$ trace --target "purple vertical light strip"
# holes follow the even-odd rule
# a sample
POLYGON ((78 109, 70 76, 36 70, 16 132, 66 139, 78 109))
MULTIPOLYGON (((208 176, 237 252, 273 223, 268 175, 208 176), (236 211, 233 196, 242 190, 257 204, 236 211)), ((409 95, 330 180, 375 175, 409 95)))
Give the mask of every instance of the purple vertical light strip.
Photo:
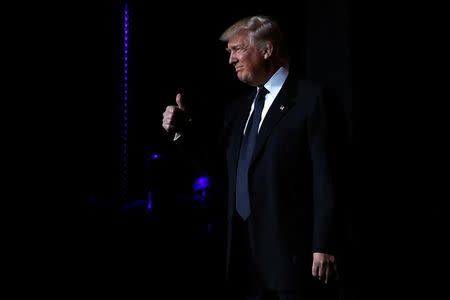
POLYGON ((121 135, 122 141, 121 166, 121 191, 122 201, 126 201, 128 197, 128 50, 129 28, 129 14, 128 5, 129 4, 125 3, 124 8, 124 16, 123 25, 124 23, 123 59, 124 64, 123 67, 123 103, 122 136, 121 135))

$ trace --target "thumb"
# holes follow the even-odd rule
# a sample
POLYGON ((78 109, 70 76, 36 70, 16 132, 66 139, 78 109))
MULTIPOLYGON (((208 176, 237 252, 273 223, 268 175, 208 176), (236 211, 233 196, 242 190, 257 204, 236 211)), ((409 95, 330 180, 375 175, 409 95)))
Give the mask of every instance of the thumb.
POLYGON ((180 109, 185 110, 185 107, 183 103, 181 94, 179 92, 176 96, 176 102, 178 106, 180 109))

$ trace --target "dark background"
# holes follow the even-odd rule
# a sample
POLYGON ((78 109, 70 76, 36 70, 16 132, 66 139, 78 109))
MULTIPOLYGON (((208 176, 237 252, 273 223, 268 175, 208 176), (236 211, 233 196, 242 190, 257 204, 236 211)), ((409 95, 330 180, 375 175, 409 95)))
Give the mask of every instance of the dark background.
POLYGON ((173 190, 188 191, 193 174, 191 167, 178 160, 160 125, 164 107, 175 102, 175 94, 181 90, 190 106, 205 113, 224 104, 228 96, 245 89, 228 65, 224 46, 218 39, 221 32, 240 17, 262 13, 276 16, 287 30, 292 56, 300 74, 324 82, 335 90, 344 116, 351 160, 348 172, 353 235, 350 248, 352 277, 345 293, 346 299, 364 299, 411 295, 432 298, 443 290, 446 282, 445 219, 447 151, 442 145, 446 138, 445 111, 439 105, 447 99, 438 89, 446 86, 439 75, 443 68, 441 33, 444 18, 437 7, 351 1, 304 0, 296 3, 284 1, 212 2, 208 4, 166 2, 130 1, 128 164, 126 198, 123 193, 121 142, 123 79, 122 17, 124 1, 73 1, 40 3, 21 1, 4 5, 4 68, 6 76, 4 94, 5 150, 4 163, 7 182, 3 211, 11 241, 4 244, 12 253, 10 278, 23 290, 23 285, 34 286, 37 291, 94 292, 98 294, 143 293, 153 296, 158 292, 171 290, 193 273, 192 269, 179 270, 197 249, 176 231, 187 219, 183 215, 156 226, 145 222, 142 214, 121 214, 123 205, 145 199, 148 186, 148 157, 155 153, 166 154, 172 163, 183 171, 173 173, 163 166, 164 178, 173 183, 173 190), (43 276, 41 270, 48 270, 51 275, 43 276))
MULTIPOLYGON (((285 0, 273 7, 260 2, 247 2, 236 7, 216 4, 197 6, 193 4, 163 4, 157 8, 143 1, 130 1, 129 90, 129 154, 130 198, 142 196, 144 159, 151 154, 167 151, 167 138, 161 128, 162 113, 167 105, 175 103, 175 94, 180 91, 189 106, 206 114, 210 111, 221 109, 228 96, 234 95, 247 88, 236 79, 233 71, 228 64, 228 56, 224 49, 226 45, 217 39, 228 25, 242 17, 254 14, 269 14, 275 16, 287 30, 293 61, 299 73, 304 76, 322 81, 335 90, 339 97, 340 105, 347 123, 349 137, 354 134, 351 71, 350 7, 348 3, 300 1, 295 8, 285 0)), ((120 141, 122 93, 122 23, 123 3, 116 3, 102 6, 96 19, 92 41, 88 42, 91 55, 88 78, 93 78, 88 95, 77 101, 86 104, 90 125, 87 135, 89 142, 89 159, 96 163, 89 164, 92 180, 88 180, 91 189, 100 188, 99 193, 117 193, 111 190, 121 185, 113 184, 120 171, 108 169, 121 166, 116 160, 120 160, 120 141)))
MULTIPOLYGON (((221 109, 228 99, 247 88, 237 80, 233 70, 228 64, 228 55, 224 49, 226 45, 217 38, 229 25, 243 17, 256 14, 269 14, 278 19, 286 31, 293 63, 299 75, 321 81, 334 90, 338 97, 337 106, 345 123, 345 139, 352 143, 355 133, 355 123, 351 70, 351 8, 349 2, 335 1, 299 1, 295 3, 284 1, 275 3, 260 1, 250 1, 234 4, 213 2, 201 5, 190 3, 161 3, 158 7, 145 1, 128 1, 130 16, 128 131, 129 150, 128 181, 126 199, 122 198, 121 156, 120 137, 122 110, 122 71, 123 2, 102 6, 95 18, 98 25, 92 39, 94 46, 89 49, 93 56, 89 61, 95 64, 95 68, 89 67, 89 77, 94 78, 89 96, 80 100, 88 106, 89 127, 87 131, 86 192, 85 197, 100 206, 90 216, 90 237, 95 229, 110 237, 100 243, 94 239, 96 261, 103 261, 113 244, 121 247, 126 240, 126 250, 115 253, 114 263, 132 273, 142 269, 152 269, 144 278, 153 283, 153 288, 170 283, 185 286, 191 282, 182 269, 188 267, 193 257, 185 247, 192 248, 193 241, 179 235, 179 230, 172 231, 173 227, 185 227, 194 221, 178 216, 176 207, 171 207, 171 214, 162 214, 173 221, 169 225, 162 220, 151 226, 144 226, 139 222, 130 222, 128 218, 116 212, 124 203, 145 200, 149 184, 147 172, 158 172, 158 177, 168 179, 168 189, 186 193, 192 178, 192 167, 180 161, 161 126, 162 113, 167 105, 175 103, 176 92, 182 93, 188 107, 200 114, 212 114, 221 109), (155 171, 146 169, 148 157, 155 153, 165 155, 168 161, 155 171), (148 256, 162 262, 160 268, 152 261, 143 262, 138 259, 148 256), (162 274, 174 272, 168 279, 162 274)), ((357 283, 353 282, 347 288, 348 298, 357 293, 357 283)), ((215 135, 213 131, 204 134, 215 135)), ((99 268, 93 268, 103 274, 99 268)), ((349 164, 349 171, 354 166, 349 164)))

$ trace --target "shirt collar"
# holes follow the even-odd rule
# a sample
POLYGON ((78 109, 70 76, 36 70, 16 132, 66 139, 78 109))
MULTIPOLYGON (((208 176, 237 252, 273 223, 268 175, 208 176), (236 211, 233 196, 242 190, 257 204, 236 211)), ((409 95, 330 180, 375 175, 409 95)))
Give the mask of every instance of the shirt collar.
POLYGON ((281 89, 288 76, 289 72, 288 68, 282 66, 278 69, 266 83, 264 86, 269 92, 269 93, 276 96, 281 89))

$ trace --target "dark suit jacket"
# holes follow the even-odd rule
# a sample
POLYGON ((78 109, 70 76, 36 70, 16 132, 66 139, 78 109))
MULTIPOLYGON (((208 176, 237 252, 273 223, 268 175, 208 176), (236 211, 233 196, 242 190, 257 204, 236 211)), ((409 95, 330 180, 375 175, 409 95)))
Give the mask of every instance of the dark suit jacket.
MULTIPOLYGON (((259 132, 254 155, 249 171, 249 189, 252 212, 249 221, 256 251, 256 260, 259 266, 262 278, 268 288, 275 290, 296 290, 311 277, 312 252, 316 251, 334 254, 336 250, 336 206, 329 160, 328 127, 323 89, 312 81, 298 80, 289 76, 266 115, 259 132)), ((243 129, 255 94, 246 97, 230 109, 225 116, 224 131, 222 135, 222 145, 225 150, 227 188, 227 267, 229 263, 231 244, 232 220, 235 212, 235 193, 237 164, 243 129)))

